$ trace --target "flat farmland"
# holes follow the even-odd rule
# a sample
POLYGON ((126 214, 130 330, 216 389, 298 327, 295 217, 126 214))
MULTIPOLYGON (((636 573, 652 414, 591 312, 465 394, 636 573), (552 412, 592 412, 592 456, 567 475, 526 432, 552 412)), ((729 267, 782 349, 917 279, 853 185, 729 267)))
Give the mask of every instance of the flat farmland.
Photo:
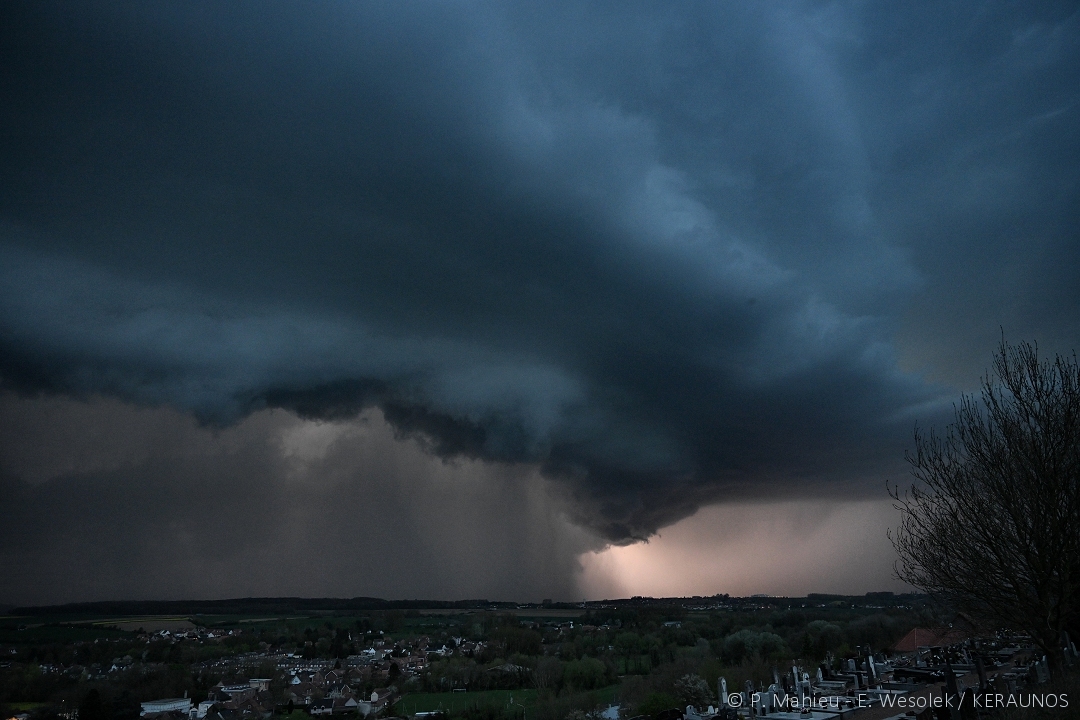
POLYGON ((489 610, 477 609, 471 610, 439 608, 435 609, 421 609, 416 611, 419 615, 440 616, 467 615, 489 612, 499 614, 510 614, 518 617, 539 618, 576 618, 581 616, 587 611, 583 609, 543 608, 520 608, 489 610))

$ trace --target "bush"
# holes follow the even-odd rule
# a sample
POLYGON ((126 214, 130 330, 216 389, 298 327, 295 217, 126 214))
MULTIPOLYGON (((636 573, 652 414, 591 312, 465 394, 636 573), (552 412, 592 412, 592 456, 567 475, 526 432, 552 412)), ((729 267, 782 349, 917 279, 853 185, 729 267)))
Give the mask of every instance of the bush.
POLYGON ((712 702, 713 696, 709 686, 703 678, 696 674, 686 674, 674 683, 675 693, 679 708, 684 708, 689 705, 699 709, 704 709, 712 702))
POLYGON ((655 716, 664 711, 674 709, 679 709, 678 701, 673 697, 666 693, 661 692, 657 693, 653 693, 643 702, 638 706, 637 710, 638 714, 650 716, 655 716))

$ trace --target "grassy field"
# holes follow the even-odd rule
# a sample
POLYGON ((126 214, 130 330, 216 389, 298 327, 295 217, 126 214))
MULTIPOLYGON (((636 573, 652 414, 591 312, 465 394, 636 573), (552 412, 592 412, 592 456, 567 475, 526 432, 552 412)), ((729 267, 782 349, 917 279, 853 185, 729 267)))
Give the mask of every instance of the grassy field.
POLYGON ((409 715, 419 712, 428 712, 442 709, 449 712, 463 710, 467 707, 478 705, 495 705, 502 708, 508 705, 512 696, 514 703, 529 707, 535 704, 538 691, 531 689, 524 690, 497 690, 466 692, 426 693, 408 693, 394 705, 394 713, 401 715, 409 715))
POLYGON ((606 706, 612 704, 614 704, 619 686, 620 685, 612 685, 592 691, 598 705, 606 706))
POLYGON ((176 617, 155 616, 140 618, 122 618, 103 620, 93 622, 94 626, 111 627, 125 631, 154 633, 166 630, 172 632, 193 630, 197 627, 185 617, 176 617))
MULTIPOLYGON (((442 710, 449 712, 460 711, 470 706, 483 705, 494 705, 501 708, 507 707, 512 696, 515 706, 522 705, 528 708, 536 704, 538 691, 534 689, 496 690, 469 692, 423 693, 408 693, 393 706, 394 713, 398 715, 411 715, 417 712, 428 712, 442 710)), ((619 685, 612 685, 592 691, 596 704, 603 706, 613 704, 619 685)))
POLYGON ((30 712, 39 708, 44 707, 49 703, 39 702, 13 702, 6 705, 11 710, 17 712, 30 712))

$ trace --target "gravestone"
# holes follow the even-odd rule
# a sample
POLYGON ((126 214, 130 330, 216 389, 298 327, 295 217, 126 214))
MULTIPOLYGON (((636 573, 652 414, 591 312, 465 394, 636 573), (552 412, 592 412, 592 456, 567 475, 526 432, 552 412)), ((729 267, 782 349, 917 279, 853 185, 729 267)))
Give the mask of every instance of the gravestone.
POLYGON ((956 677, 950 662, 946 659, 945 670, 946 677, 945 687, 943 691, 946 697, 952 700, 947 702, 947 707, 950 708, 949 717, 953 720, 959 720, 960 716, 957 707, 960 698, 960 694, 957 686, 956 677))
POLYGON ((1035 662, 1036 680, 1037 684, 1043 684, 1049 682, 1050 678, 1047 661, 1044 655, 1043 660, 1035 662))

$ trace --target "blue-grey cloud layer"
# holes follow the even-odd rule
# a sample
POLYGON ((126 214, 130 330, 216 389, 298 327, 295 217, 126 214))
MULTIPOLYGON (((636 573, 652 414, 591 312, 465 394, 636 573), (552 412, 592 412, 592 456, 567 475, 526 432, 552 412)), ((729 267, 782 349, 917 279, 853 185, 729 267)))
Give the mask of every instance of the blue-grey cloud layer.
POLYGON ((564 486, 577 520, 614 541, 644 536, 709 501, 804 483, 823 489, 874 485, 897 470, 913 421, 940 419, 942 390, 898 369, 898 359, 953 380, 981 361, 997 332, 1074 344, 1078 327, 1078 17, 1073 4, 929 4, 886 9, 859 3, 532 5, 420 4, 5 6, 0 114, 0 373, 16 388, 112 394, 141 403, 166 403, 225 424, 265 406, 283 406, 313 417, 342 416, 376 404, 402 432, 426 435, 437 453, 538 463, 564 486))

